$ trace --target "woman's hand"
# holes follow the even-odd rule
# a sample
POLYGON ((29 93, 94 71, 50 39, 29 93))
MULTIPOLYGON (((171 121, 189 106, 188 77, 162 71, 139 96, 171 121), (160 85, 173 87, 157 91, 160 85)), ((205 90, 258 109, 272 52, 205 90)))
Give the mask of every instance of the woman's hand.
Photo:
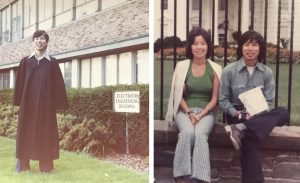
POLYGON ((197 113, 196 116, 197 120, 195 124, 197 124, 201 119, 207 115, 207 114, 204 110, 202 111, 197 113))
POLYGON ((189 113, 188 115, 193 125, 194 124, 198 121, 197 119, 197 115, 193 112, 189 113))

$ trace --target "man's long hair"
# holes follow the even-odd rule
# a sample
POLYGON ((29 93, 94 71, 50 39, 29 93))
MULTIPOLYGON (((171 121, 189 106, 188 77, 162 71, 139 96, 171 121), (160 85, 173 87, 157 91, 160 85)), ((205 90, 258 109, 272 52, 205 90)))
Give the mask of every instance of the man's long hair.
POLYGON ((238 60, 243 57, 242 49, 244 44, 249 41, 251 42, 255 42, 259 44, 259 52, 258 59, 257 57, 258 62, 262 62, 263 59, 266 53, 266 44, 264 40, 264 39, 261 34, 255 31, 251 30, 247 31, 243 34, 241 36, 239 40, 237 52, 237 58, 238 60))

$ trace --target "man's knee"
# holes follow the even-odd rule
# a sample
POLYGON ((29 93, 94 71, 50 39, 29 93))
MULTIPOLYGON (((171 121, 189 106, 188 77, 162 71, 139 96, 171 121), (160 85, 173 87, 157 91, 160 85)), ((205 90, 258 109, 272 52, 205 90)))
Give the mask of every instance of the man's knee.
POLYGON ((279 116, 280 120, 280 124, 279 124, 280 126, 283 125, 287 124, 290 120, 290 114, 288 110, 284 107, 280 107, 282 106, 278 107, 274 109, 275 111, 279 116))

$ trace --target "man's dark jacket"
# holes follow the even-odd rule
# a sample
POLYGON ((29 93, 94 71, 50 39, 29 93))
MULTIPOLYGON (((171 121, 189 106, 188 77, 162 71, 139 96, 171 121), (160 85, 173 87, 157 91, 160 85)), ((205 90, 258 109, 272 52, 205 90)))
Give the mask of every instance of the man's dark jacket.
POLYGON ((38 62, 34 55, 30 58, 26 57, 22 59, 18 69, 15 85, 13 105, 20 106, 17 131, 16 146, 16 158, 21 159, 44 160, 53 160, 59 158, 59 139, 57 126, 56 113, 57 110, 63 110, 68 108, 68 102, 64 82, 58 63, 55 58, 50 57, 50 61, 44 57, 43 59, 38 62))

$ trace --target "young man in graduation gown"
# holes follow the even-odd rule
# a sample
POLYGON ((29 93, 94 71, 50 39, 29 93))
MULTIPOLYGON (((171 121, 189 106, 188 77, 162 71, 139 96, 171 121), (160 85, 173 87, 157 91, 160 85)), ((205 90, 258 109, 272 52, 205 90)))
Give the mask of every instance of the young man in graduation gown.
POLYGON ((23 58, 18 68, 15 86, 13 105, 20 106, 17 130, 16 147, 16 156, 17 160, 16 167, 16 171, 19 172, 27 170, 30 170, 30 160, 39 160, 39 167, 41 172, 51 172, 53 169, 53 160, 58 159, 59 157, 59 141, 57 125, 56 112, 58 110, 63 110, 68 108, 67 97, 63 77, 61 73, 60 68, 56 59, 48 55, 47 51, 46 51, 49 39, 48 34, 42 30, 38 30, 33 35, 33 43, 35 50, 31 55, 23 58))

